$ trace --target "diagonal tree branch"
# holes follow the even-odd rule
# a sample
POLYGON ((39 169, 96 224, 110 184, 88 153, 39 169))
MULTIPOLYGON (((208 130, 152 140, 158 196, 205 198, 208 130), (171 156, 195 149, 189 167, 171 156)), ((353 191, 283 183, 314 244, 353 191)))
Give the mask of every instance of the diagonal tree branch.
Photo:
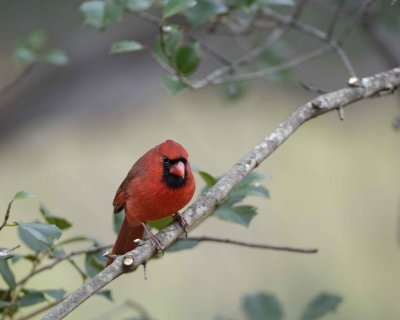
MULTIPOLYGON (((210 215, 214 207, 224 199, 229 193, 244 177, 261 163, 281 145, 302 125, 309 120, 328 112, 342 108, 359 100, 381 96, 393 93, 400 85, 400 67, 370 77, 359 79, 356 87, 348 87, 319 96, 301 106, 291 114, 259 144, 252 149, 240 160, 211 188, 197 199, 183 214, 190 228, 198 224, 210 215)), ((48 312, 43 319, 48 320, 61 319, 67 315, 86 300, 102 288, 127 271, 131 271, 148 262, 156 252, 148 240, 143 245, 124 255, 117 257, 113 263, 79 288, 53 309, 48 312)), ((184 232, 176 221, 157 233, 158 238, 168 247, 178 239, 184 232)))

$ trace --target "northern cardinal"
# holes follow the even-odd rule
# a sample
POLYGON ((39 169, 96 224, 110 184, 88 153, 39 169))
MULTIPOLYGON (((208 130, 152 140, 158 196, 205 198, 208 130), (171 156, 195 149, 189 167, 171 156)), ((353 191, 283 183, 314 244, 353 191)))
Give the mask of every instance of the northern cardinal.
MULTIPOLYGON (((133 165, 128 174, 118 189, 113 204, 115 214, 125 209, 125 217, 112 251, 112 255, 120 255, 132 250, 136 247, 134 239, 144 239, 146 228, 146 221, 160 219, 175 214, 191 200, 195 189, 195 183, 188 159, 188 153, 181 145, 171 140, 168 140, 150 150, 145 154, 133 165)), ((184 222, 183 218, 179 216, 181 225, 184 227, 184 222)), ((156 245, 157 247, 157 239, 153 239, 156 245)), ((109 258, 108 265, 113 261, 109 258)))

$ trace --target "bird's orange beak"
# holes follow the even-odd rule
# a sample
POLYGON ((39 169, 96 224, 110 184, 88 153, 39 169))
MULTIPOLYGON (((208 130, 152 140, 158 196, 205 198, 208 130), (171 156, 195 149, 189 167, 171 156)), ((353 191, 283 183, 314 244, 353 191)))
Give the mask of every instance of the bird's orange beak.
POLYGON ((184 178, 185 174, 185 166, 183 162, 181 161, 180 161, 175 164, 173 164, 170 168, 170 173, 180 177, 184 178))

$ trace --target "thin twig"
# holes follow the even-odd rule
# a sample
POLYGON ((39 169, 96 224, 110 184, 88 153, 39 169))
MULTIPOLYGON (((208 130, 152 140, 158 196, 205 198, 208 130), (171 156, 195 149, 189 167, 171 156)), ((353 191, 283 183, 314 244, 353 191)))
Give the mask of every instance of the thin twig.
POLYGON ((344 0, 338 0, 338 2, 335 9, 334 14, 331 20, 327 30, 326 33, 328 37, 329 38, 331 39, 333 35, 335 27, 339 17, 341 11, 344 3, 344 0))
POLYGON ((271 33, 261 44, 234 61, 227 65, 215 70, 202 79, 191 84, 192 88, 197 89, 201 88, 207 85, 217 83, 227 74, 254 61, 264 52, 279 40, 290 28, 293 22, 298 18, 302 11, 307 0, 302 0, 304 1, 300 1, 294 10, 288 21, 282 22, 280 26, 271 33))
POLYGON ((9 217, 10 217, 11 207, 15 199, 14 199, 10 201, 7 207, 7 208, 4 218, 2 225, 0 227, 0 232, 4 227, 5 225, 6 227, 9 217))
POLYGON ((290 17, 280 15, 276 13, 269 9, 264 9, 263 12, 264 17, 273 20, 277 22, 286 23, 291 22, 292 27, 299 32, 312 37, 332 47, 338 55, 341 60, 348 71, 350 77, 356 77, 355 71, 351 64, 350 60, 347 56, 345 52, 342 48, 339 42, 333 39, 329 38, 328 34, 312 26, 303 23, 298 21, 292 21, 290 17))
POLYGON ((241 74, 236 75, 222 79, 217 79, 212 82, 212 84, 218 84, 234 82, 252 80, 265 77, 274 75, 279 73, 296 67, 306 62, 316 58, 325 54, 333 50, 330 46, 326 46, 304 54, 284 63, 269 68, 241 74))
MULTIPOLYGON (((254 169, 259 165, 285 142, 296 130, 309 120, 331 111, 343 108, 357 101, 393 93, 400 85, 400 67, 369 77, 360 79, 360 86, 354 87, 348 87, 322 95, 300 106, 293 112, 259 144, 253 148, 234 165, 216 184, 203 194, 181 214, 182 214, 190 229, 208 217, 216 206, 223 201, 230 192, 236 186, 254 169)), ((55 320, 62 319, 101 289, 126 272, 134 270, 151 259, 156 254, 156 250, 148 240, 140 246, 122 256, 117 257, 114 262, 88 281, 45 315, 43 320, 55 320), (129 256, 132 263, 124 267, 123 262, 129 256)), ((164 249, 168 247, 184 234, 184 231, 176 220, 158 233, 157 237, 164 245, 164 249)))
POLYGON ((36 64, 32 64, 22 69, 24 70, 18 74, 20 75, 17 76, 12 80, 1 88, 0 89, 0 99, 2 98, 9 93, 13 89, 22 82, 22 81, 33 69, 35 65, 36 64))
POLYGON ((61 299, 54 301, 35 310, 23 316, 16 319, 17 320, 26 320, 31 319, 35 316, 40 314, 55 306, 66 297, 62 297, 61 299))
POLYGON ((313 254, 318 252, 318 249, 314 248, 313 249, 297 248, 285 246, 278 246, 262 244, 257 244, 240 241, 229 239, 215 238, 217 237, 200 236, 202 237, 189 237, 181 239, 183 241, 187 240, 190 241, 207 242, 211 242, 227 244, 236 245, 251 248, 264 249, 268 250, 283 251, 299 253, 313 254))
POLYGON ((312 92, 314 92, 320 95, 320 94, 324 94, 328 92, 329 91, 325 90, 312 86, 309 85, 304 83, 305 82, 299 81, 300 85, 306 90, 312 92))
POLYGON ((354 30, 354 28, 355 24, 359 22, 372 4, 376 0, 365 0, 361 6, 359 8, 353 15, 351 18, 351 20, 338 37, 337 40, 338 43, 343 44, 343 43, 354 30))
POLYGON ((105 246, 100 246, 92 247, 88 249, 79 250, 70 252, 70 253, 60 257, 54 258, 56 259, 52 262, 48 264, 36 269, 32 271, 27 275, 16 283, 17 286, 22 284, 23 283, 24 283, 34 276, 47 270, 51 269, 61 262, 67 260, 69 260, 71 257, 99 251, 108 249, 112 246, 110 245, 103 245, 105 246))

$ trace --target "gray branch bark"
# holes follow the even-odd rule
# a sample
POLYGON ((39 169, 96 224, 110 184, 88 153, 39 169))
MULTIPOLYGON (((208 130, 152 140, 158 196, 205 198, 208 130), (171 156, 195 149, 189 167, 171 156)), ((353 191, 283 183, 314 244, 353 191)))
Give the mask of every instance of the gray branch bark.
MULTIPOLYGON (((365 78, 350 81, 353 86, 341 89, 336 91, 321 95, 301 106, 291 114, 259 144, 252 149, 241 159, 211 188, 197 199, 183 214, 190 228, 196 225, 210 215, 214 207, 224 199, 228 194, 244 177, 261 163, 281 145, 303 124, 307 121, 325 113, 335 110, 341 110, 348 105, 362 99, 377 97, 393 93, 400 85, 400 67, 365 78)), ((119 256, 113 263, 79 288, 58 305, 45 315, 43 319, 48 320, 61 319, 67 315, 95 293, 125 272, 133 270, 146 263, 156 253, 149 241, 145 241, 143 245, 128 253, 123 256, 119 256)), ((157 237, 168 247, 182 235, 183 231, 176 221, 158 233, 157 237)))

